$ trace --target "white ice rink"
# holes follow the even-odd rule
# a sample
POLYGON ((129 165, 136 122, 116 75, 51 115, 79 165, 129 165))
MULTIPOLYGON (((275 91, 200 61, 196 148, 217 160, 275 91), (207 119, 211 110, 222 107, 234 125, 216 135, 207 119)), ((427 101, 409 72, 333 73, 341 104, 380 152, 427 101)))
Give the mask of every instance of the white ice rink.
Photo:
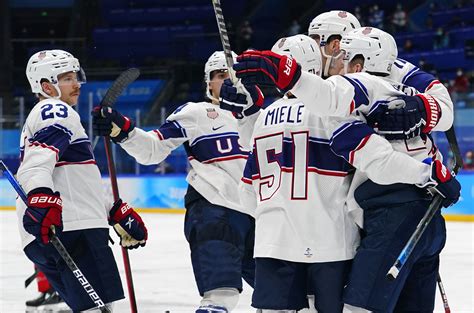
MULTIPOLYGON (((172 313, 179 312, 192 313, 200 300, 193 277, 188 247, 183 232, 183 215, 165 214, 142 214, 150 233, 146 248, 130 251, 131 262, 139 312, 157 312, 162 313, 168 310, 172 313)), ((441 273, 452 313, 474 313, 474 223, 449 222, 447 226, 448 232, 448 242, 442 254, 441 273)), ((16 214, 12 211, 0 211, 0 313, 25 312, 24 302, 37 296, 36 285, 32 284, 28 289, 24 289, 24 280, 33 272, 33 267, 22 252, 16 224, 16 214)), ((250 306, 251 288, 246 284, 235 313, 256 312, 250 306)), ((121 313, 130 312, 128 300, 122 300, 115 308, 114 312, 121 313)), ((121 252, 116 243, 114 250, 119 268, 123 269, 121 252)), ((436 312, 444 312, 439 294, 437 294, 436 312)), ((121 276, 126 277, 122 269, 121 276)))

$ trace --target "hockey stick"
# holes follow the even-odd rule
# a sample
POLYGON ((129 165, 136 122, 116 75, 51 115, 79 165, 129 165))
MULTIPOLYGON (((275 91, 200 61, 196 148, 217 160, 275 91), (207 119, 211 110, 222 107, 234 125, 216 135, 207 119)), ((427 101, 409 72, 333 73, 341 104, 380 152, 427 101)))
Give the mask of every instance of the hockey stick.
POLYGON ((232 51, 230 47, 230 43, 226 27, 222 9, 221 7, 220 0, 212 0, 212 2, 219 31, 219 33, 228 69, 230 78, 234 86, 238 81, 233 70, 233 66, 234 62, 232 54, 232 51))
MULTIPOLYGON (((396 279, 400 271, 413 251, 417 243, 425 231, 431 220, 441 207, 442 199, 443 199, 438 193, 434 198, 428 209, 408 241, 400 253, 395 262, 385 276, 390 280, 396 279)), ((463 163, 460 151, 457 142, 454 129, 454 125, 450 129, 445 132, 450 148, 453 153, 455 163, 454 164, 452 171, 456 174, 461 167, 463 163)))
MULTIPOLYGON (((92 286, 88 281, 82 272, 78 267, 60 240, 54 232, 54 227, 52 227, 50 234, 50 243, 52 243, 54 247, 60 255, 74 275, 79 283, 84 289, 100 312, 111 313, 108 307, 106 306, 92 286)), ((0 168, 4 174, 18 194, 25 204, 27 205, 27 196, 25 192, 13 175, 2 160, 0 160, 0 168)))
POLYGON ((25 288, 27 288, 37 276, 39 271, 38 270, 35 265, 34 273, 28 277, 25 281, 25 288))
POLYGON ((440 293, 442 298, 443 304, 445 311, 445 313, 449 313, 451 312, 450 309, 447 297, 443 284, 441 280, 440 274, 438 273, 437 277, 437 281, 440 293))
MULTIPOLYGON (((100 104, 102 106, 112 106, 127 86, 137 79, 141 72, 136 68, 130 68, 120 74, 106 93, 100 104)), ((109 174, 111 182, 114 201, 115 202, 120 198, 119 193, 116 174, 115 166, 111 149, 110 136, 104 137, 104 142, 109 174)), ((138 312, 135 294, 128 250, 123 247, 121 247, 127 283, 130 300, 131 312, 134 313, 138 312)))

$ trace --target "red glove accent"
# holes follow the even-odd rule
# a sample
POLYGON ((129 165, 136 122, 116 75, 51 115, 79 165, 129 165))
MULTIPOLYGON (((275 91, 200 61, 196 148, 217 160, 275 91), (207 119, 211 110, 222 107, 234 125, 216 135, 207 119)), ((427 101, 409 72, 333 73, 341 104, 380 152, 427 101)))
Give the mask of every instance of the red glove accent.
POLYGON ((428 133, 438 124, 439 120, 441 117, 441 109, 438 103, 435 98, 430 95, 426 94, 419 94, 415 96, 417 96, 422 99, 426 112, 426 124, 422 130, 423 133, 428 133))
POLYGON ((292 58, 288 56, 278 54, 268 50, 264 51, 249 50, 237 57, 237 62, 233 67, 236 72, 236 76, 242 79, 242 83, 245 85, 275 86, 282 91, 285 92, 289 91, 294 86, 301 76, 301 66, 292 58))

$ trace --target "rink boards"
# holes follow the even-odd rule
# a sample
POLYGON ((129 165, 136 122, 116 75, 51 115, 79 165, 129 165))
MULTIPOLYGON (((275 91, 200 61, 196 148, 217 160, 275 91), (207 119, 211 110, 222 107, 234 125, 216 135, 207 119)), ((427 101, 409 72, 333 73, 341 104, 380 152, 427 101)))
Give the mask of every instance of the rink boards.
MULTIPOLYGON (((177 213, 184 213, 184 197, 187 187, 187 183, 185 179, 185 175, 168 175, 164 176, 150 175, 145 176, 120 176, 118 182, 121 198, 128 202, 134 207, 144 212, 177 213)), ((474 173, 465 172, 458 175, 458 179, 462 186, 461 198, 458 203, 451 207, 442 210, 447 220, 470 221, 474 221, 474 173)), ((0 178, 0 210, 14 210, 16 194, 6 179, 0 178)), ((111 191, 110 182, 108 177, 103 178, 104 193, 111 197, 111 191)))

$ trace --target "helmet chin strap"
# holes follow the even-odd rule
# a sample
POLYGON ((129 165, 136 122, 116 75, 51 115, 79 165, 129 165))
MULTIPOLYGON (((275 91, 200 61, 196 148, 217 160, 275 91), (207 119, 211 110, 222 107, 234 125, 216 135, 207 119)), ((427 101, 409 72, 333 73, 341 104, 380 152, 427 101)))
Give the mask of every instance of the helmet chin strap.
POLYGON ((60 98, 62 94, 60 89, 59 88, 57 84, 52 84, 54 88, 55 88, 58 93, 58 96, 51 96, 47 94, 42 90, 41 89, 40 94, 46 98, 53 99, 60 99, 60 98))
POLYGON ((206 91, 206 96, 211 100, 217 101, 217 103, 220 103, 220 100, 216 98, 210 93, 209 86, 207 86, 206 91))
POLYGON ((331 64, 333 60, 333 59, 332 55, 330 55, 326 54, 324 47, 323 45, 320 49, 321 51, 322 56, 326 58, 326 60, 325 65, 323 71, 323 77, 329 77, 329 71, 331 64))

